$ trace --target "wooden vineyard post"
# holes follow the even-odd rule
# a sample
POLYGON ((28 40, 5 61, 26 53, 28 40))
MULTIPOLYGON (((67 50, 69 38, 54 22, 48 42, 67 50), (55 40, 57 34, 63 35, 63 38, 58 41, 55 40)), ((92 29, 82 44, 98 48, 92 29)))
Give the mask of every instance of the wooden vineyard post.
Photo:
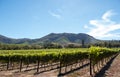
POLYGON ((61 64, 61 60, 60 62, 59 73, 60 76, 61 74, 61 67, 62 69, 61 64))
POLYGON ((90 56, 90 76, 92 77, 92 64, 91 53, 90 56))
POLYGON ((22 69, 22 59, 21 57, 20 64, 20 73, 22 69))
POLYGON ((37 71, 38 73, 39 71, 40 60, 38 59, 37 71))
POLYGON ((9 68, 10 60, 10 56, 7 63, 7 71, 9 68))

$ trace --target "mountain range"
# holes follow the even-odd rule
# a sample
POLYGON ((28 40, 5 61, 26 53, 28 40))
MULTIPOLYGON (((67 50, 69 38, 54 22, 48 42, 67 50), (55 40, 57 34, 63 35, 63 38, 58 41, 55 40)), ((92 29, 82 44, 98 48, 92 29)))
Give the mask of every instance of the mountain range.
POLYGON ((71 33, 51 33, 43 37, 36 39, 30 39, 26 38, 20 39, 11 38, 1 35, 0 36, 0 43, 9 44, 37 44, 52 43, 56 43, 65 45, 66 44, 71 44, 72 43, 77 44, 81 44, 84 39, 84 43, 86 44, 95 43, 99 41, 100 40, 96 39, 93 37, 87 34, 83 33, 77 33, 79 34, 71 33))

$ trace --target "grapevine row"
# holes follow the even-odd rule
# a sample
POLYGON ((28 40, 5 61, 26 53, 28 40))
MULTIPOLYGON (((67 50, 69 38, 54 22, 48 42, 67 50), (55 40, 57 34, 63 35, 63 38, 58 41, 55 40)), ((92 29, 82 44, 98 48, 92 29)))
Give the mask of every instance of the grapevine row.
POLYGON ((88 50, 90 50, 90 75, 92 76, 98 73, 104 65, 108 64, 106 63, 108 62, 117 55, 118 55, 120 50, 116 49, 111 49, 103 47, 92 47, 88 50))

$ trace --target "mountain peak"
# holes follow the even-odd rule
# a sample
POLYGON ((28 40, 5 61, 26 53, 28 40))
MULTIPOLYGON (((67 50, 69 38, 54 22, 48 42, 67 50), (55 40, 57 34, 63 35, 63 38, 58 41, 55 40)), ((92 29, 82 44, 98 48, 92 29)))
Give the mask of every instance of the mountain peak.
POLYGON ((97 41, 98 40, 93 37, 87 34, 83 33, 77 33, 79 34, 71 33, 51 33, 39 39, 39 43, 50 42, 52 42, 62 44, 67 44, 72 43, 81 44, 82 40, 84 40, 86 44, 93 43, 97 41))
POLYGON ((22 44, 27 42, 29 44, 39 44, 43 43, 43 44, 47 42, 49 42, 61 44, 67 44, 72 43, 81 44, 82 40, 84 40, 86 44, 93 43, 97 41, 98 40, 93 37, 87 34, 83 33, 77 33, 79 34, 71 33, 51 33, 41 38, 37 39, 32 39, 32 40, 27 38, 21 39, 12 39, 2 35, 0 35, 0 41, 1 43, 14 44, 22 44))

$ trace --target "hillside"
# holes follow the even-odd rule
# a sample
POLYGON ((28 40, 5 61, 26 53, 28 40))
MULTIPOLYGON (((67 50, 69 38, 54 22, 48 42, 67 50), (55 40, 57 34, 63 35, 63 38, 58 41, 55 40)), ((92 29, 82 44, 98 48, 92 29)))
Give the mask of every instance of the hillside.
POLYGON ((51 43, 65 44, 73 43, 77 44, 81 44, 83 39, 85 43, 85 44, 94 43, 98 41, 98 40, 91 36, 87 34, 81 33, 77 34, 71 33, 53 33, 49 34, 41 38, 35 39, 26 39, 28 38, 18 39, 11 38, 1 35, 0 36, 0 41, 1 43, 10 44, 42 44, 50 42, 50 43, 53 42, 51 43))
POLYGON ((33 40, 25 38, 21 39, 17 39, 11 38, 1 35, 0 36, 0 43, 11 44, 26 44, 24 43, 29 44, 33 41, 33 40))
POLYGON ((50 42, 62 44, 67 44, 72 43, 81 44, 83 39, 85 43, 85 44, 94 43, 98 41, 98 40, 91 36, 87 34, 81 33, 77 34, 71 33, 52 33, 50 34, 49 34, 39 39, 36 39, 36 43, 43 43, 50 42))

